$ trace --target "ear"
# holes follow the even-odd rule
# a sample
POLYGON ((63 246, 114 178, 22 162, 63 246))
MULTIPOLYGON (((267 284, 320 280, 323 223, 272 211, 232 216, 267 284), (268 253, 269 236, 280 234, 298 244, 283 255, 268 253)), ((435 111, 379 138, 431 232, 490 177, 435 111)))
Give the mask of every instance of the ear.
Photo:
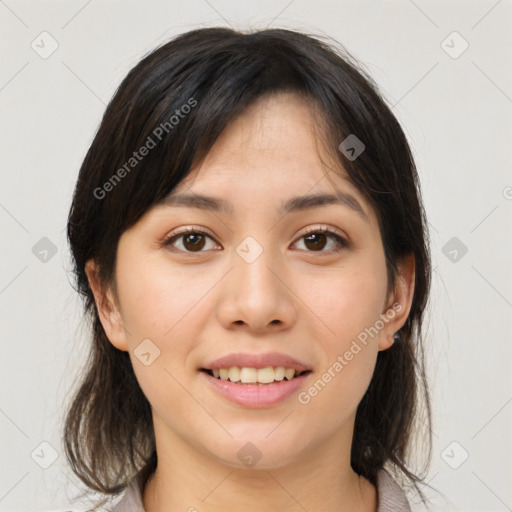
POLYGON ((123 325, 120 311, 113 294, 110 288, 105 290, 103 285, 99 279, 98 269, 93 259, 86 262, 85 270, 95 301, 99 317, 106 334, 110 342, 119 350, 128 351, 128 347, 126 337, 126 332, 123 325))
POLYGON ((398 265, 398 273, 395 288, 388 296, 387 305, 384 314, 385 325, 380 334, 378 347, 379 351, 388 349, 394 344, 394 335, 405 323, 408 317, 411 307, 414 294, 415 272, 415 261, 414 256, 411 252, 401 260, 398 265))

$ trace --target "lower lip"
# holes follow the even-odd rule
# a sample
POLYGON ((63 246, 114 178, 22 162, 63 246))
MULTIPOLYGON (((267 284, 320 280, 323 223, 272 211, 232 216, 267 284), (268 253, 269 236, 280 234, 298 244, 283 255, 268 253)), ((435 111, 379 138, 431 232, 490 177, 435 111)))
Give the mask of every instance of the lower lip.
POLYGON ((239 384, 228 381, 215 378, 204 371, 199 372, 205 377, 215 390, 228 399, 237 404, 250 408, 264 408, 273 406, 283 401, 298 390, 302 385, 311 372, 306 373, 291 380, 284 380, 264 385, 254 384, 239 384))

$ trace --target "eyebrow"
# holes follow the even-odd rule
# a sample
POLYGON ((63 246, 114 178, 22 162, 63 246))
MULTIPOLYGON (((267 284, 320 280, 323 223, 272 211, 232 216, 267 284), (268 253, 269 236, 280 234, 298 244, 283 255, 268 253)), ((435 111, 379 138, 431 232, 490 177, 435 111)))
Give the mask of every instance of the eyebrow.
MULTIPOLYGON (((369 222, 368 216, 356 198, 345 192, 337 191, 337 194, 328 194, 324 193, 299 196, 294 196, 282 202, 279 212, 284 214, 316 208, 329 205, 343 205, 351 209, 360 215, 365 221, 369 222)), ((194 208, 227 214, 233 214, 233 207, 231 203, 223 199, 217 198, 211 196, 196 194, 177 193, 179 194, 171 194, 162 200, 161 204, 167 206, 180 206, 194 208)))

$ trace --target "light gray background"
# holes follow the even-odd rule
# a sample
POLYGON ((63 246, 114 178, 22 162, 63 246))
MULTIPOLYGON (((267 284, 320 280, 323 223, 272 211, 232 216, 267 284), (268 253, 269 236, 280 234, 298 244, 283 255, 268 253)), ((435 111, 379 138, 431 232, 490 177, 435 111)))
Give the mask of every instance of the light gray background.
POLYGON ((511 330, 512 307, 511 236, 512 184, 511 165, 512 58, 511 1, 313 1, 297 0, 239 2, 232 0, 193 0, 186 2, 140 1, 8 1, 0 1, 0 24, 1 174, 0 205, 1 241, 0 295, 2 347, 0 401, 0 511, 61 510, 79 492, 80 484, 65 465, 60 436, 64 402, 86 354, 85 337, 79 335, 81 308, 69 283, 69 258, 64 228, 78 169, 95 132, 107 103, 124 75, 147 51, 174 35, 199 26, 228 25, 238 28, 273 26, 300 29, 334 37, 365 64, 393 106, 414 148, 431 227, 434 282, 428 331, 428 365, 434 409, 434 450, 429 482, 446 496, 444 500, 430 493, 439 511, 512 511, 512 441, 511 330), (58 252, 44 263, 31 250, 44 236, 54 243, 58 252), (46 60, 30 47, 33 41, 40 52, 51 49, 51 39, 40 34, 46 30, 59 46, 46 60), (36 463, 51 462, 52 449, 41 442, 50 443, 59 458, 46 470, 36 463), (460 56, 465 40, 470 45, 460 56), (468 248, 463 256, 460 244, 468 248))

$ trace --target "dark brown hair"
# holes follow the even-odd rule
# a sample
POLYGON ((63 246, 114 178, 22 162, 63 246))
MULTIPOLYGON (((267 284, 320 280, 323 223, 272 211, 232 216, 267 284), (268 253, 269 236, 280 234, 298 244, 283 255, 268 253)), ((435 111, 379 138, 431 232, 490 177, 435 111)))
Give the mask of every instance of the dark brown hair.
POLYGON ((418 484, 425 478, 410 466, 411 448, 415 433, 425 442, 428 452, 424 457, 426 472, 431 458, 431 408, 425 370, 422 324, 430 287, 431 269, 426 222, 416 168, 404 132, 371 78, 342 47, 294 30, 272 29, 245 33, 225 28, 206 28, 186 32, 149 53, 126 76, 106 109, 101 123, 81 167, 69 214, 67 230, 78 291, 84 298, 86 316, 92 323, 92 347, 82 379, 67 413, 63 430, 66 455, 75 474, 91 489, 109 495, 121 492, 139 469, 146 479, 156 469, 157 458, 150 405, 137 383, 128 353, 115 348, 105 336, 85 271, 86 261, 93 259, 98 266, 100 282, 115 289, 114 272, 117 245, 121 234, 174 189, 189 173, 195 163, 202 160, 226 126, 257 99, 279 92, 296 92, 321 112, 322 141, 346 171, 350 180, 366 197, 377 213, 384 248, 390 289, 395 287, 399 260, 412 253, 415 259, 415 289, 410 313, 393 347, 379 352, 373 378, 357 410, 351 457, 352 469, 375 484, 378 470, 385 466, 396 477, 412 485, 425 501, 418 484), (338 149, 341 142, 352 133, 365 144, 365 150, 354 160, 338 149), (131 160, 135 151, 151 142, 156 143, 143 158, 131 160))

